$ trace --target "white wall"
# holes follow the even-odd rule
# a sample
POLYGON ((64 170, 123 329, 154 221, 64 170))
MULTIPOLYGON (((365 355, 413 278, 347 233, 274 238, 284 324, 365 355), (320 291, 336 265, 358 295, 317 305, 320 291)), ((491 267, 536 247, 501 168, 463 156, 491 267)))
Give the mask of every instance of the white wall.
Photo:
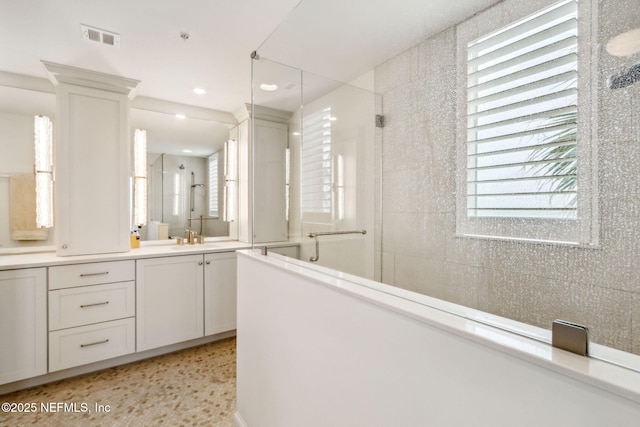
POLYGON ((248 427, 329 426, 488 426, 571 426, 636 425, 640 415, 640 374, 610 366, 524 339, 344 281, 323 277, 291 264, 250 253, 238 253, 237 424, 248 427), (591 384, 598 382, 605 383, 614 378, 619 382, 607 386, 626 386, 635 390, 627 398, 591 384), (610 373, 598 379, 595 373, 603 369, 610 373))

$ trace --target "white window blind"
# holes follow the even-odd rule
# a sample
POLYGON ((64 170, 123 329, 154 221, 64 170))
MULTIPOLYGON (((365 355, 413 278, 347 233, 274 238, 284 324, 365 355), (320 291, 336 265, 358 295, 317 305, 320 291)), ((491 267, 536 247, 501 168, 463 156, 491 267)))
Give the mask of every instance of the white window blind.
POLYGON ((301 204, 302 212, 311 213, 330 214, 332 209, 331 174, 331 108, 330 107, 303 117, 303 132, 301 156, 301 204))
POLYGON ((466 44, 467 60, 467 140, 466 217, 495 217, 575 219, 577 215, 577 194, 579 178, 577 171, 578 39, 578 6, 576 0, 567 0, 555 4, 500 30, 474 40, 466 44))
POLYGON ((218 189, 219 175, 218 171, 219 163, 219 153, 217 152, 208 157, 209 196, 208 200, 209 212, 209 216, 216 217, 219 215, 219 203, 218 199, 219 187, 218 189))

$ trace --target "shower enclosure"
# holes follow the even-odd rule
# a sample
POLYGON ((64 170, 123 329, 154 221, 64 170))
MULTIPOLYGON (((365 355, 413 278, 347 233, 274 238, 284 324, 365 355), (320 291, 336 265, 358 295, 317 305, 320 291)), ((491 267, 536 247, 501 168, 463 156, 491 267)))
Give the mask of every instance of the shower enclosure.
MULTIPOLYGON (((281 218, 288 232, 279 241, 299 244, 298 259, 329 274, 349 273, 374 279, 402 290, 403 295, 428 296, 474 310, 478 318, 498 316, 502 325, 548 341, 553 320, 560 319, 589 327, 590 355, 636 362, 640 349, 640 268, 639 190, 637 164, 640 153, 637 69, 640 52, 617 53, 615 43, 640 27, 640 13, 633 0, 517 0, 476 2, 478 10, 454 11, 433 28, 412 17, 428 17, 428 2, 406 1, 349 4, 303 0, 258 50, 252 61, 253 117, 258 120, 281 111, 286 123, 286 151, 280 154, 281 218), (321 75, 341 67, 340 59, 361 55, 362 61, 397 42, 396 51, 368 65, 370 72, 345 85, 300 69, 305 67, 321 75), (358 31, 336 25, 318 26, 313 22, 332 22, 337 15, 358 26, 358 31), (316 56, 303 65, 298 59, 310 45, 316 56), (353 44, 361 40, 360 52, 354 53, 353 44)), ((257 224, 271 197, 263 167, 255 163, 254 184, 263 188, 254 193, 254 219, 257 224)), ((256 161, 263 157, 255 140, 256 161)), ((257 247, 267 240, 254 240, 257 247)))
POLYGON ((374 279, 380 252, 375 250, 374 214, 375 196, 380 184, 376 181, 374 164, 382 133, 376 127, 376 109, 380 104, 377 96, 371 91, 354 86, 337 82, 265 59, 256 57, 252 60, 253 72, 253 108, 252 112, 254 196, 254 243, 258 245, 270 241, 289 241, 299 245, 298 255, 300 259, 345 272, 374 279), (271 239, 255 239, 276 228, 285 230, 271 239), (272 129, 278 126, 285 131, 276 133, 272 129))
MULTIPOLYGON (((210 169, 207 158, 159 154, 150 159, 149 172, 150 177, 149 188, 149 221, 154 222, 168 224, 168 237, 174 237, 183 236, 186 229, 191 229, 204 236, 228 235, 228 225, 212 215, 210 191, 218 192, 217 188, 211 188, 209 179, 210 169)), ((217 197, 214 199, 217 211, 217 197)))

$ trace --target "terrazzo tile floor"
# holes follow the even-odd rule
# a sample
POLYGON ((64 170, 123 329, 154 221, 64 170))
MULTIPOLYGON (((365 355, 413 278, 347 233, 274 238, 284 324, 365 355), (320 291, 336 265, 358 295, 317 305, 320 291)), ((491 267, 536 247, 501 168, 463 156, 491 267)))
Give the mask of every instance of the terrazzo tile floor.
POLYGON ((25 426, 69 427, 80 426, 233 426, 236 396, 236 338, 228 338, 220 341, 133 363, 0 396, 0 402, 36 404, 38 410, 33 413, 10 413, 0 412, 0 426, 14 427, 25 426), (75 404, 75 408, 68 406, 69 411, 47 413, 40 410, 41 402, 56 407, 57 402, 75 404), (96 412, 96 405, 109 405, 110 412, 96 412))

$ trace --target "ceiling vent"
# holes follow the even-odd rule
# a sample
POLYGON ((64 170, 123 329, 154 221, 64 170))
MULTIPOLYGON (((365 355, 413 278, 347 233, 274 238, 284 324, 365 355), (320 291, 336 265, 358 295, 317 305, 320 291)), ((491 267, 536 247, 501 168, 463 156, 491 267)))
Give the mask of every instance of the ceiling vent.
POLYGON ((106 45, 119 48, 120 46, 120 35, 116 33, 81 24, 81 32, 84 39, 100 43, 106 45))

